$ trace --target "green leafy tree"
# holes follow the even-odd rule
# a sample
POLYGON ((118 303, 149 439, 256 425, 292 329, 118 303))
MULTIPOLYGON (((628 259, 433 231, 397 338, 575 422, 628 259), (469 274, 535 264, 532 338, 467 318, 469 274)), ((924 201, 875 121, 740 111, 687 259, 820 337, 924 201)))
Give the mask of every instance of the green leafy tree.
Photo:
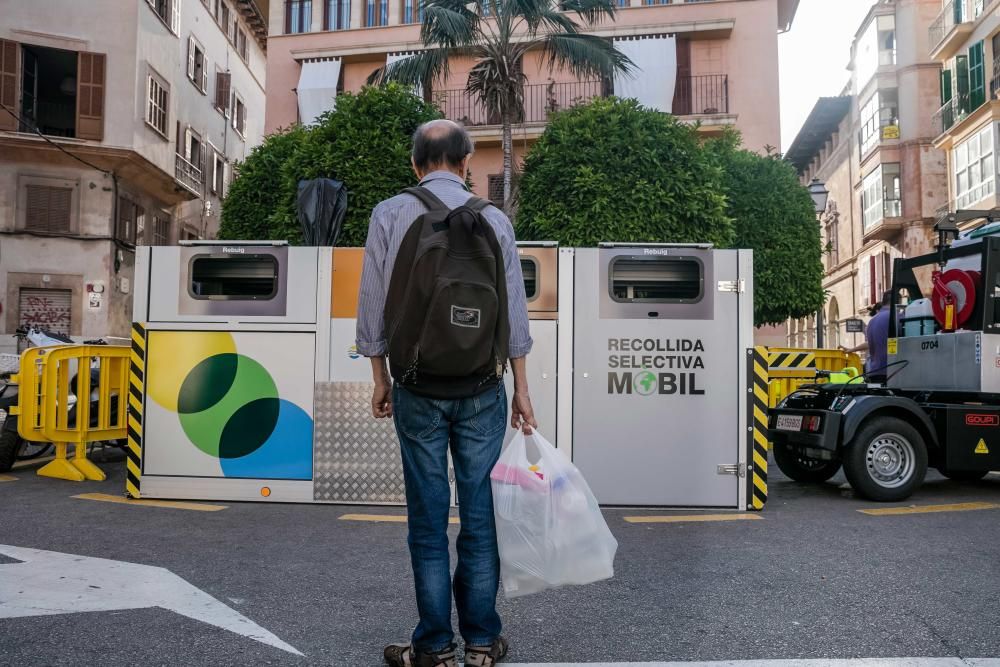
POLYGON ((239 240, 279 240, 301 238, 301 233, 294 218, 288 219, 286 208, 287 194, 282 177, 282 169, 290 157, 306 140, 309 132, 300 126, 295 126, 267 136, 261 144, 252 149, 248 157, 237 165, 235 177, 230 185, 222 210, 219 234, 221 238, 239 240))
POLYGON ((527 156, 521 180, 517 225, 520 239, 555 240, 567 246, 593 246, 603 241, 640 242, 709 242, 728 248, 734 240, 734 226, 726 213, 721 171, 701 148, 696 131, 671 116, 639 105, 637 101, 608 98, 556 114, 527 156))
POLYGON ((373 73, 368 82, 396 81, 413 86, 444 79, 449 71, 449 59, 454 55, 472 56, 474 63, 465 89, 480 102, 487 114, 500 120, 502 133, 504 210, 510 212, 513 168, 512 124, 524 116, 524 86, 526 79, 521 66, 524 54, 531 50, 540 50, 550 69, 564 68, 581 78, 611 79, 616 73, 630 71, 633 63, 607 39, 580 32, 605 19, 614 20, 617 5, 614 0, 503 0, 423 0, 424 16, 420 35, 427 49, 373 73))
POLYGON ((310 129, 308 138, 283 166, 282 173, 285 189, 290 195, 286 201, 287 216, 295 221, 295 198, 298 180, 325 177, 344 181, 348 192, 348 208, 338 246, 361 246, 365 242, 371 211, 380 201, 396 194, 402 189, 416 184, 411 165, 412 135, 420 124, 441 117, 438 109, 411 94, 409 90, 399 85, 385 87, 365 87, 358 94, 345 93, 338 96, 336 108, 322 115, 317 124, 310 129))
POLYGON ((704 148, 724 173, 723 184, 728 203, 727 212, 737 225, 734 247, 754 249, 754 286, 755 326, 778 324, 790 318, 804 317, 821 309, 824 303, 821 237, 813 203, 806 188, 801 185, 794 167, 777 154, 762 155, 740 148, 740 138, 737 132, 731 132, 708 142, 704 148))
POLYGON ((270 136, 241 163, 224 204, 220 235, 234 239, 283 239, 295 244, 302 244, 302 235, 296 212, 297 183, 303 179, 332 178, 344 181, 348 194, 348 207, 338 246, 359 246, 365 243, 371 210, 379 202, 416 183, 410 163, 411 138, 419 124, 440 117, 440 111, 394 83, 385 87, 367 87, 356 93, 338 95, 336 108, 322 115, 314 126, 306 127, 296 126, 284 132, 270 136))

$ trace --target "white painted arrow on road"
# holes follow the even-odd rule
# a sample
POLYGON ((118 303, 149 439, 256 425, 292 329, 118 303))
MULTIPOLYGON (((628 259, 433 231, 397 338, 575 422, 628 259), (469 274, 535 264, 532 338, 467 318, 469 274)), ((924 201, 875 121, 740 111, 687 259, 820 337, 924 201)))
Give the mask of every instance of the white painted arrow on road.
POLYGON ((0 553, 23 562, 0 565, 0 619, 34 616, 158 607, 241 635, 297 655, 302 655, 299 651, 237 612, 164 568, 49 551, 0 545, 0 553))

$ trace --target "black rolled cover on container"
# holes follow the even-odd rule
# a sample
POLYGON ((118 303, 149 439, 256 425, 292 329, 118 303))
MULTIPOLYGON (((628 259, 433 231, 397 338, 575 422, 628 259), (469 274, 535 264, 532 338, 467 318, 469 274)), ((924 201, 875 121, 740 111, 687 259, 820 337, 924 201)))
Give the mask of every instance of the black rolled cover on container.
POLYGON ((342 181, 332 179, 321 178, 309 180, 300 180, 298 184, 297 203, 297 216, 302 228, 305 246, 334 246, 341 231, 347 208, 347 191, 342 181))

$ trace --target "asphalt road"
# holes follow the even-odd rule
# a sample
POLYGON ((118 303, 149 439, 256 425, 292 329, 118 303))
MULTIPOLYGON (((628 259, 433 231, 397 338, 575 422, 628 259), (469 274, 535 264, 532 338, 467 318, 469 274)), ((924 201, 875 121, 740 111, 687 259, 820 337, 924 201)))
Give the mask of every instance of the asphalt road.
MULTIPOLYGON (((623 517, 664 512, 606 511, 608 523, 620 542, 614 580, 499 603, 512 648, 509 660, 516 663, 665 661, 803 658, 956 657, 1000 657, 1000 509, 887 516, 866 515, 857 510, 880 506, 850 497, 841 475, 821 486, 799 485, 772 474, 770 502, 758 521, 633 524, 623 517)), ((383 644, 408 637, 415 618, 404 525, 340 520, 346 513, 403 513, 397 508, 224 503, 226 510, 211 512, 132 506, 72 498, 85 492, 121 493, 123 465, 107 462, 109 481, 76 483, 38 478, 29 470, 14 471, 12 480, 0 482, 0 544, 163 566, 305 653, 302 658, 239 635, 157 608, 0 619, 0 665, 380 665, 383 644)), ((907 505, 982 502, 1000 504, 1000 474, 974 484, 957 484, 933 474, 907 505)), ((0 582, 5 575, 3 563, 16 562, 0 556, 0 582)))

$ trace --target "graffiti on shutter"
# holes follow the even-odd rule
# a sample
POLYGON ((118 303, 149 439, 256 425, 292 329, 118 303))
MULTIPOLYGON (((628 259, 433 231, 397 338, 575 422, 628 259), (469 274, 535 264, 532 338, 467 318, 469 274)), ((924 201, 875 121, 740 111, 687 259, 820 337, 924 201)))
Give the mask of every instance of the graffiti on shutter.
POLYGON ((66 335, 71 334, 71 314, 72 290, 21 288, 19 296, 19 325, 31 326, 66 335))

